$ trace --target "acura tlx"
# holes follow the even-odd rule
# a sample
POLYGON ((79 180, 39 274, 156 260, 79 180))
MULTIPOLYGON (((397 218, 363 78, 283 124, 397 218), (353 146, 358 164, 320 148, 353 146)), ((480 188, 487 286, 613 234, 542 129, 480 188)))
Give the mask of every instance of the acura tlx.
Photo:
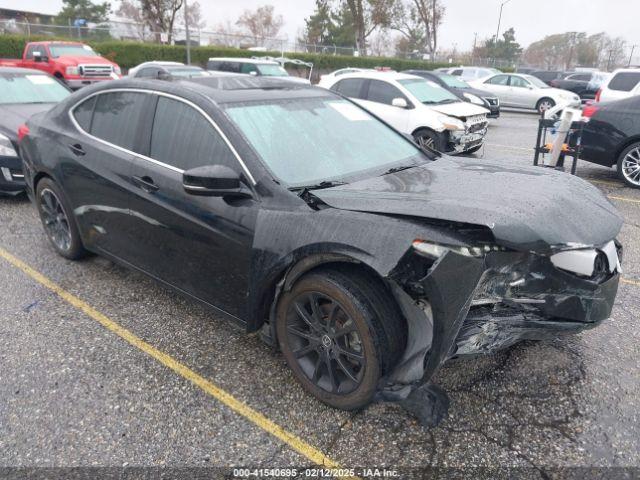
POLYGON ((261 331, 264 339, 280 349, 303 388, 322 401, 340 409, 358 409, 373 401, 398 401, 428 425, 440 419, 441 391, 428 382, 441 365, 452 356, 490 353, 524 339, 542 339, 594 327, 610 315, 618 286, 622 248, 616 239, 623 221, 612 205, 594 186, 576 177, 538 167, 520 168, 485 160, 459 159, 430 154, 359 106, 333 92, 282 80, 232 76, 174 80, 120 80, 88 87, 27 122, 28 132, 21 143, 26 184, 54 250, 73 260, 93 252, 145 273, 170 287, 209 306, 217 314, 242 322, 248 332, 261 331))

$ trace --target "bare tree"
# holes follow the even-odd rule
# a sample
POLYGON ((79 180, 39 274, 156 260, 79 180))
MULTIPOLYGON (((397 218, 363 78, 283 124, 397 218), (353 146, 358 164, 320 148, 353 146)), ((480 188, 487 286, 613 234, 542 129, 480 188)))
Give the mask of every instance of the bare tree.
POLYGON ((165 32, 168 36, 168 42, 171 43, 173 38, 173 32, 177 14, 183 6, 183 0, 140 0, 141 8, 146 22, 154 32, 165 32))
MULTIPOLYGON (((190 30, 193 29, 200 31, 206 27, 206 21, 204 20, 199 2, 195 1, 188 4, 187 18, 190 30)), ((185 24, 184 11, 181 11, 178 15, 178 25, 184 26, 185 24)))
POLYGON ((425 36, 425 44, 428 52, 433 60, 438 46, 438 30, 444 15, 445 9, 440 0, 412 0, 413 6, 423 25, 425 36))
POLYGON ((356 39, 355 37, 357 51, 363 56, 367 54, 367 38, 379 27, 386 27, 390 24, 395 3, 395 0, 346 0, 348 7, 353 18, 355 29, 356 39))
POLYGON ((406 3, 402 0, 398 0, 394 6, 390 26, 390 28, 399 32, 402 36, 396 42, 396 51, 399 55, 406 56, 413 56, 415 52, 424 53, 426 50, 426 39, 425 26, 417 12, 415 5, 406 3))
POLYGON ((140 5, 134 0, 121 0, 119 7, 115 12, 117 16, 129 19, 133 24, 139 39, 145 40, 146 32, 146 22, 140 5))
POLYGON ((255 44, 263 44, 265 39, 277 37, 284 23, 283 15, 275 15, 274 6, 270 5, 265 5, 257 8, 255 11, 245 10, 235 24, 243 28, 252 36, 255 44))

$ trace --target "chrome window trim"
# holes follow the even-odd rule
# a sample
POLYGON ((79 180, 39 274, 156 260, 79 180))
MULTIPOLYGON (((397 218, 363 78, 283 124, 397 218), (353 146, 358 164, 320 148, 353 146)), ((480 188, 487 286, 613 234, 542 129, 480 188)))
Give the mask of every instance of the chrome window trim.
POLYGON ((71 121, 75 128, 83 134, 96 141, 110 147, 171 170, 181 174, 184 173, 184 170, 138 153, 119 146, 97 137, 83 130, 75 118, 74 113, 75 109, 82 103, 96 96, 109 93, 120 92, 140 93, 161 96, 185 103, 196 110, 205 118, 221 137, 236 159, 254 187, 256 185, 256 181, 237 151, 228 138, 215 122, 202 108, 190 101, 175 95, 155 90, 151 90, 140 88, 112 88, 95 92, 83 98, 74 104, 69 110, 68 114, 71 121))

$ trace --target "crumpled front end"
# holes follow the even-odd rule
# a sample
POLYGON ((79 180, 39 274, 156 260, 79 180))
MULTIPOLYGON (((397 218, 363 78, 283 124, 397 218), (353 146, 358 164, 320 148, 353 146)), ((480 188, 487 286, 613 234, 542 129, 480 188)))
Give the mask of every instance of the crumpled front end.
POLYGON ((619 282, 621 247, 616 244, 613 256, 608 246, 574 249, 581 252, 595 250, 597 259, 591 272, 585 272, 584 264, 554 262, 554 255, 560 251, 544 254, 508 251, 500 247, 464 248, 429 247, 420 251, 415 248, 406 254, 389 277, 392 290, 407 320, 409 342, 404 355, 395 370, 381 381, 378 399, 399 402, 426 425, 436 425, 446 413, 448 401, 444 393, 428 382, 443 363, 452 356, 491 353, 514 344, 522 340, 552 338, 560 334, 577 332, 595 326, 610 316, 619 282), (582 271, 579 273, 559 268, 556 263, 582 271), (603 261, 601 254, 605 249, 611 255, 603 261))

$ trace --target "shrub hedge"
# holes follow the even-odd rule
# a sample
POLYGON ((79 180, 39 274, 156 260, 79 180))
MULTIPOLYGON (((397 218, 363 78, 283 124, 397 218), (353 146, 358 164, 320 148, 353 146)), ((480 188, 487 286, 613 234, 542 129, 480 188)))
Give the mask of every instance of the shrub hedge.
MULTIPOLYGON (((127 69, 145 61, 154 60, 159 60, 185 62, 186 58, 186 47, 123 41, 87 41, 96 51, 119 64, 122 68, 127 69)), ((314 63, 314 69, 325 70, 333 70, 345 67, 355 67, 372 68, 378 66, 390 67, 395 70, 418 69, 433 69, 448 66, 448 64, 422 61, 383 57, 358 57, 338 55, 305 53, 285 53, 287 56, 314 63)), ((211 46, 203 46, 191 48, 192 63, 204 65, 209 57, 227 56, 238 57, 265 56, 280 56, 281 52, 277 51, 265 52, 254 52, 235 48, 211 46)), ((22 54, 25 44, 30 41, 47 40, 52 40, 52 37, 30 37, 14 35, 0 35, 0 57, 19 58, 22 54)))

